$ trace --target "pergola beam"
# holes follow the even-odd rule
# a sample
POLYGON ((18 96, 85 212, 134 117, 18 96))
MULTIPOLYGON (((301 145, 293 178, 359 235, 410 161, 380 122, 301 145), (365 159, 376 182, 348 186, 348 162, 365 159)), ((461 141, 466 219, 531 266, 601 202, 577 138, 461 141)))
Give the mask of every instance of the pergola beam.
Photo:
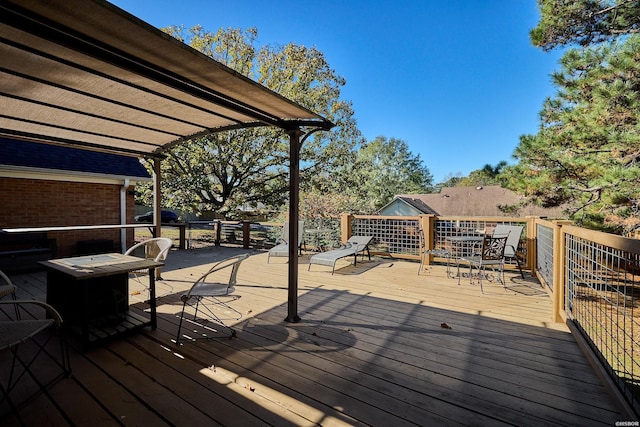
MULTIPOLYGON (((286 132, 290 139, 290 236, 298 236, 300 147, 306 137, 318 130, 329 130, 335 125, 318 114, 276 93, 177 40, 104 0, 2 0, 0 4, 0 55, 3 59, 0 76, 6 84, 0 89, 0 135, 23 140, 58 144, 152 159, 155 176, 154 227, 157 237, 161 234, 161 163, 165 150, 197 136, 228 130, 264 126, 274 126, 286 132)), ((289 305, 287 321, 300 321, 297 311, 298 260, 296 245, 289 245, 289 305)))

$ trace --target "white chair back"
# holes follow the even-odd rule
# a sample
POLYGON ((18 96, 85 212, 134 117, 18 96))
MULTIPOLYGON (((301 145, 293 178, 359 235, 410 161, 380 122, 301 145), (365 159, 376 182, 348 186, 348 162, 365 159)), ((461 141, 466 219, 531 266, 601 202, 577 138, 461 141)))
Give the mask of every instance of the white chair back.
POLYGON ((138 248, 144 248, 144 258, 149 259, 153 259, 154 261, 163 262, 165 261, 171 248, 173 243, 171 239, 159 237, 161 238, 154 238, 146 240, 135 245, 128 249, 125 253, 125 255, 129 255, 136 256, 135 253, 138 248))

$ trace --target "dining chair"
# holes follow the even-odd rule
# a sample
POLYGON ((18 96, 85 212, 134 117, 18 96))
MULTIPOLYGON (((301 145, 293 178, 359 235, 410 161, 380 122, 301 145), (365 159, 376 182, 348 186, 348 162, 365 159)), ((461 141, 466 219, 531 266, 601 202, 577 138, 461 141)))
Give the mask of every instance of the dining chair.
POLYGON ((240 312, 220 299, 232 295, 235 291, 238 271, 241 263, 248 258, 250 254, 242 254, 225 259, 214 264, 207 272, 197 279, 189 290, 180 297, 183 304, 175 342, 179 345, 182 338, 194 341, 200 339, 231 338, 236 336, 236 331, 225 324, 221 316, 214 312, 215 307, 221 307, 234 314, 234 319, 238 320, 243 316, 240 312), (187 305, 194 307, 194 314, 192 319, 186 318, 185 313, 187 305), (186 335, 181 333, 185 322, 194 325, 186 335), (198 312, 206 311, 208 318, 198 318, 198 312), (211 325, 210 320, 219 326, 211 325), (195 304, 191 305, 191 300, 195 300, 195 304), (223 271, 229 275, 222 276, 223 271), (225 329, 229 334, 224 334, 225 329))
MULTIPOLYGON (((159 262, 165 262, 173 243, 172 239, 160 237, 158 238, 151 238, 134 245, 127 250, 124 255, 136 256, 141 258, 150 259, 159 262)), ((148 290, 148 284, 143 283, 140 277, 148 273, 148 270, 131 271, 130 276, 140 284, 144 289, 148 290)), ((160 279, 160 268, 156 268, 156 278, 160 279)))
POLYGON ((10 295, 12 296, 12 299, 16 299, 16 287, 9 278, 4 272, 0 271, 0 298, 10 295))
POLYGON ((473 269, 477 269, 477 276, 481 291, 484 294, 482 282, 483 275, 487 276, 487 280, 492 280, 490 276, 486 274, 486 267, 490 267, 494 272, 497 267, 497 280, 502 283, 505 290, 507 290, 504 275, 504 254, 508 235, 493 235, 485 235, 479 252, 477 252, 470 256, 464 256, 459 258, 457 266, 458 284, 460 284, 460 263, 465 262, 469 264, 469 273, 470 283, 473 283, 473 269))
MULTIPOLYGON (((145 240, 130 247, 124 254, 140 258, 149 259, 160 262, 165 262, 173 244, 173 240, 166 237, 153 237, 155 238, 145 240)), ((149 270, 137 270, 129 273, 129 277, 135 281, 140 288, 134 291, 131 295, 139 295, 143 292, 149 292, 149 280, 142 280, 149 274, 149 270)), ((129 296, 125 295, 116 295, 115 297, 118 304, 120 304, 129 296)), ((156 273, 156 279, 162 279, 161 274, 160 267, 155 269, 156 273)), ((169 287, 169 290, 162 293, 163 295, 173 290, 169 287)))
POLYGON ((125 255, 138 256, 147 259, 152 259, 156 261, 164 262, 166 259, 173 243, 171 239, 160 237, 158 238, 151 238, 134 245, 125 252, 125 255))
MULTIPOLYGON (((425 261, 427 257, 431 255, 435 257, 446 258, 446 273, 448 278, 452 276, 450 269, 451 252, 449 249, 442 247, 435 247, 427 250, 426 240, 424 231, 421 227, 419 230, 419 237, 420 245, 419 249, 420 253, 420 263, 418 272, 418 276, 424 268, 425 261)), ((434 243, 438 243, 437 235, 434 243)))

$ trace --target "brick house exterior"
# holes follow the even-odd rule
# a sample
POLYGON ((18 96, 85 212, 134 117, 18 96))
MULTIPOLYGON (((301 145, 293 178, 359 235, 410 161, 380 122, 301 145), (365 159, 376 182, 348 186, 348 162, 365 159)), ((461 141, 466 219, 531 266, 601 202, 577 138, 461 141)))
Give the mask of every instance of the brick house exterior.
MULTIPOLYGON (((121 224, 121 200, 125 200, 126 224, 134 223, 135 198, 133 190, 136 181, 149 180, 150 176, 137 158, 37 143, 0 139, 0 198, 2 205, 0 212, 0 229, 35 227, 47 227, 121 224)), ((113 241, 114 251, 121 252, 121 233, 119 229, 50 231, 46 237, 56 239, 58 257, 77 255, 78 241, 105 239, 113 241)), ((134 243, 134 229, 126 229, 126 248, 134 243)))

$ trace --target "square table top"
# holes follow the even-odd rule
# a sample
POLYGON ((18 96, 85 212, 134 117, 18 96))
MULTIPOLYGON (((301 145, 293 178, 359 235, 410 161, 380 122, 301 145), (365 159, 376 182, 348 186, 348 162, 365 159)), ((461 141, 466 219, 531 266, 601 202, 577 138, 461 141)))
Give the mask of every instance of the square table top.
POLYGON ((79 280, 106 276, 140 270, 158 267, 165 264, 151 259, 146 259, 118 253, 109 253, 107 254, 100 254, 40 261, 39 263, 47 268, 59 271, 79 280))
POLYGON ((485 236, 481 235, 476 235, 478 234, 474 235, 464 235, 448 236, 444 238, 447 240, 453 242, 478 242, 483 240, 485 236))

